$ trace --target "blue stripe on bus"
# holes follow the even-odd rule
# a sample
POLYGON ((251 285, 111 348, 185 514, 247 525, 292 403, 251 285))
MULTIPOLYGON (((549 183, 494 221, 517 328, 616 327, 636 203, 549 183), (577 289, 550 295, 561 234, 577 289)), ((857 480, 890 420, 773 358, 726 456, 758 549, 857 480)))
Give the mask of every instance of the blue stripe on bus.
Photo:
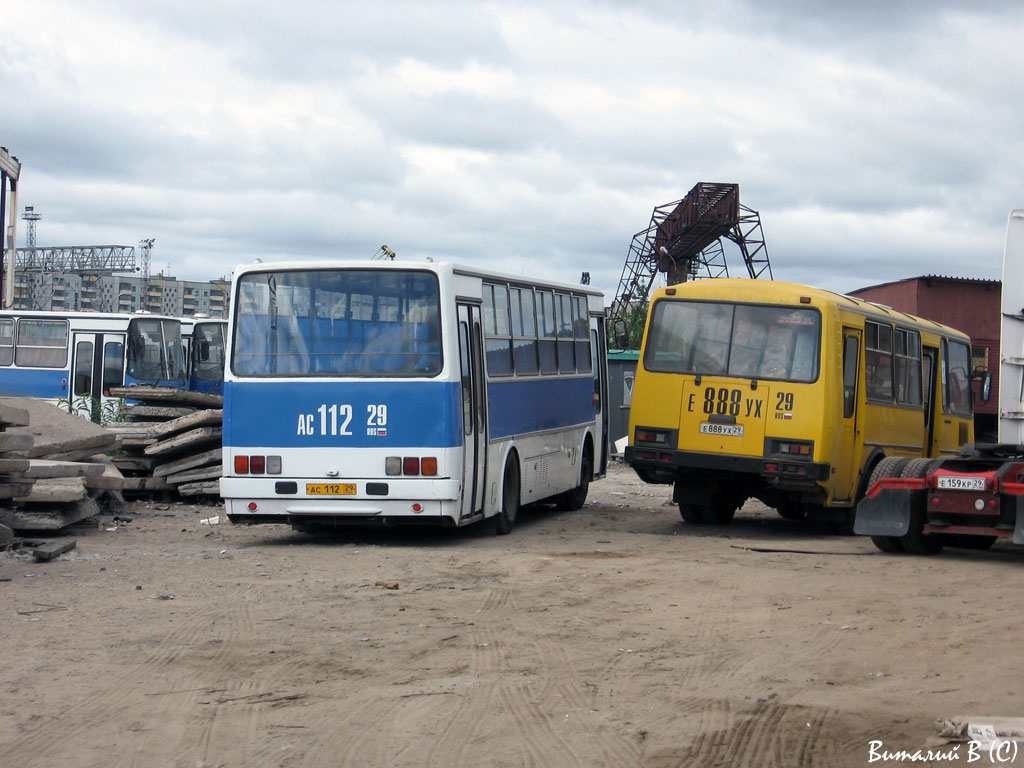
POLYGON ((352 381, 263 382, 225 381, 223 445, 233 447, 454 447, 462 444, 460 385, 455 382, 434 382, 352 381), (339 434, 347 413, 341 406, 351 406, 351 418, 346 425, 348 434, 339 434), (380 405, 387 406, 382 415, 380 405))
POLYGON ((51 399, 68 397, 68 372, 65 368, 47 369, 38 369, 16 368, 0 368, 0 396, 11 397, 21 397, 25 396, 51 399))
POLYGON ((498 439, 525 433, 562 428, 595 421, 595 412, 593 400, 594 380, 588 377, 566 379, 526 379, 490 382, 488 386, 489 416, 489 439, 498 439))

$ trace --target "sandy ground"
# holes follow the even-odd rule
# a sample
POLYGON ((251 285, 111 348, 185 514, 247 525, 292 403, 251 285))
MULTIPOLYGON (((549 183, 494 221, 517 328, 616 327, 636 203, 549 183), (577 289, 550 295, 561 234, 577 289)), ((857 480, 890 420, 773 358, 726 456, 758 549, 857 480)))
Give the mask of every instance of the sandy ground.
POLYGON ((951 551, 929 558, 883 555, 865 538, 832 536, 750 504, 729 527, 691 527, 681 522, 667 487, 643 485, 621 464, 593 488, 583 511, 526 510, 514 534, 498 538, 485 526, 457 531, 355 531, 324 539, 277 526, 201 525, 218 507, 135 503, 133 522, 115 526, 109 517, 74 529, 78 549, 46 564, 22 554, 0 553, 3 664, 0 670, 0 763, 11 766, 803 766, 897 765, 920 761, 871 759, 871 741, 892 752, 938 747, 932 722, 958 714, 1024 716, 1020 666, 1020 595, 1024 586, 1024 551, 1000 545, 988 552, 951 551))

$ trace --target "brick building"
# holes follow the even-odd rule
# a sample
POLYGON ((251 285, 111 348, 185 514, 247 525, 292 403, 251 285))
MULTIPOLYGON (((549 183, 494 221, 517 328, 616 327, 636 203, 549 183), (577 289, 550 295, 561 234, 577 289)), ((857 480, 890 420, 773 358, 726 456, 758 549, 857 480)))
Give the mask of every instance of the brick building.
POLYGON ((848 293, 852 296, 888 306, 901 311, 948 325, 969 335, 973 343, 973 368, 992 372, 992 391, 988 402, 982 403, 978 395, 978 386, 975 382, 975 422, 976 440, 994 440, 998 422, 998 392, 1001 282, 997 280, 986 280, 928 275, 862 288, 848 293))

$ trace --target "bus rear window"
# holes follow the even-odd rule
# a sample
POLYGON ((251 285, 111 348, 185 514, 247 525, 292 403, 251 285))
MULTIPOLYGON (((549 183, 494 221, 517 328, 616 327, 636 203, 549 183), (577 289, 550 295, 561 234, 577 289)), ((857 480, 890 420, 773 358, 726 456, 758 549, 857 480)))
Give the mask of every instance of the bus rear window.
POLYGON ((436 376, 441 370, 439 285, 435 275, 424 271, 335 269, 250 273, 240 279, 237 291, 231 367, 236 376, 275 376, 344 375, 376 377, 407 376, 436 376))
POLYGON ((647 370, 657 372, 728 376, 757 379, 810 382, 817 378, 819 365, 820 316, 816 309, 661 299, 654 304, 644 356, 644 365, 647 370))

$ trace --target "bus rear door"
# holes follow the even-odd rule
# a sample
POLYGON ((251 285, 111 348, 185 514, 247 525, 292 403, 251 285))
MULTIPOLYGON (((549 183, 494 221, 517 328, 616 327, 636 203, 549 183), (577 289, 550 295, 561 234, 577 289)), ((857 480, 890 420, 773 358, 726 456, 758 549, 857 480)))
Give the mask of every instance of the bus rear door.
POLYGON ((460 518, 464 520, 482 512, 484 503, 487 437, 486 394, 483 370, 483 349, 480 305, 458 304, 457 310, 464 454, 460 518))

